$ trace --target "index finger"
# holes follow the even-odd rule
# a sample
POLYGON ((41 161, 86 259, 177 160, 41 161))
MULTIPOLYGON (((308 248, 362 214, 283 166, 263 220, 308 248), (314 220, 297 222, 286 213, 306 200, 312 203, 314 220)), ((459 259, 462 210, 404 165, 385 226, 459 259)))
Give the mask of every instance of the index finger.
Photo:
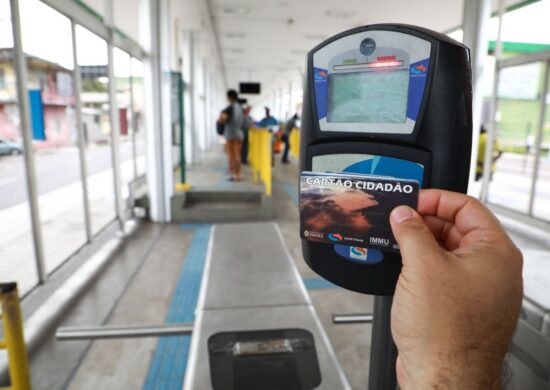
POLYGON ((428 216, 433 216, 454 224, 459 233, 464 236, 473 231, 478 230, 486 230, 504 232, 497 218, 480 202, 474 198, 464 194, 448 191, 436 189, 428 189, 426 190, 421 190, 419 196, 418 211, 421 215, 428 216))

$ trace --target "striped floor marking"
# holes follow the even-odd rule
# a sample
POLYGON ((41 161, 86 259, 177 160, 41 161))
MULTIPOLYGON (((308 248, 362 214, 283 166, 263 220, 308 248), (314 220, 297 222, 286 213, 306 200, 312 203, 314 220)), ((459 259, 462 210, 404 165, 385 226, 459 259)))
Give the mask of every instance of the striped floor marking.
MULTIPOLYGON (((303 281, 305 286, 307 290, 317 290, 337 288, 337 286, 326 280, 318 277, 314 277, 310 278, 304 278, 303 281)), ((286 181, 279 181, 279 183, 287 193, 295 205, 298 205, 299 201, 298 191, 296 185, 290 182, 286 181)))
MULTIPOLYGON (((211 231, 211 225, 181 225, 183 230, 194 230, 192 238, 167 315, 164 323, 174 323, 193 322, 198 299, 209 239, 211 231)), ((188 358, 191 336, 173 336, 159 338, 158 344, 150 364, 149 370, 143 388, 145 390, 181 390, 185 375, 188 358)))

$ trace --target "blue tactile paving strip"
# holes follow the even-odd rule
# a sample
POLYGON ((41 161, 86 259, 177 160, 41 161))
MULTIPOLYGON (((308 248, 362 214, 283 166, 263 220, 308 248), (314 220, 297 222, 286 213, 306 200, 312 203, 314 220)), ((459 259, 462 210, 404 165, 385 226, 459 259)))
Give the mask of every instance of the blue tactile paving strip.
MULTIPOLYGON (((166 318, 164 323, 190 323, 194 321, 194 315, 197 304, 211 230, 211 225, 181 225, 182 229, 186 230, 193 229, 193 236, 179 278, 166 318)), ((191 336, 173 336, 160 338, 148 371, 143 388, 145 390, 162 390, 169 389, 180 390, 182 387, 187 365, 191 336)))
POLYGON ((303 281, 305 286, 307 290, 315 290, 328 289, 337 288, 338 286, 324 279, 316 277, 312 277, 314 278, 304 278, 303 281))

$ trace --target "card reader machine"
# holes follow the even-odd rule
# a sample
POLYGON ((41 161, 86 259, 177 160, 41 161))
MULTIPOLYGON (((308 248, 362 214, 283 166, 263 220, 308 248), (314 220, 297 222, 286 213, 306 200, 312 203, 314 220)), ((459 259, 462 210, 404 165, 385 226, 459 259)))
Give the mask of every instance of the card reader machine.
MULTIPOLYGON (((328 39, 308 53, 303 105, 300 149, 300 171, 364 174, 416 180, 422 188, 437 188, 466 193, 469 174, 472 129, 471 108, 471 74, 468 48, 444 35, 422 28, 404 25, 380 24, 352 29, 328 39)), ((322 277, 342 287, 362 293, 381 295, 392 295, 402 266, 400 254, 382 251, 377 249, 315 242, 302 240, 303 256, 310 267, 322 277)))

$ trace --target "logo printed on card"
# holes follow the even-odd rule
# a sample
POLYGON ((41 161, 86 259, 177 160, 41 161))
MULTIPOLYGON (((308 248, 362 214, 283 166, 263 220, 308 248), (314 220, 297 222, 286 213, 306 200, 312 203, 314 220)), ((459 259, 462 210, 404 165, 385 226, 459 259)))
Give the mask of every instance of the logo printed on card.
POLYGON ((343 236, 341 234, 337 233, 332 233, 328 235, 328 237, 331 241, 338 242, 343 240, 343 236))
POLYGON ((350 247, 350 257, 355 259, 362 260, 367 260, 367 252, 368 252, 366 248, 358 247, 352 247, 354 246, 350 247))

